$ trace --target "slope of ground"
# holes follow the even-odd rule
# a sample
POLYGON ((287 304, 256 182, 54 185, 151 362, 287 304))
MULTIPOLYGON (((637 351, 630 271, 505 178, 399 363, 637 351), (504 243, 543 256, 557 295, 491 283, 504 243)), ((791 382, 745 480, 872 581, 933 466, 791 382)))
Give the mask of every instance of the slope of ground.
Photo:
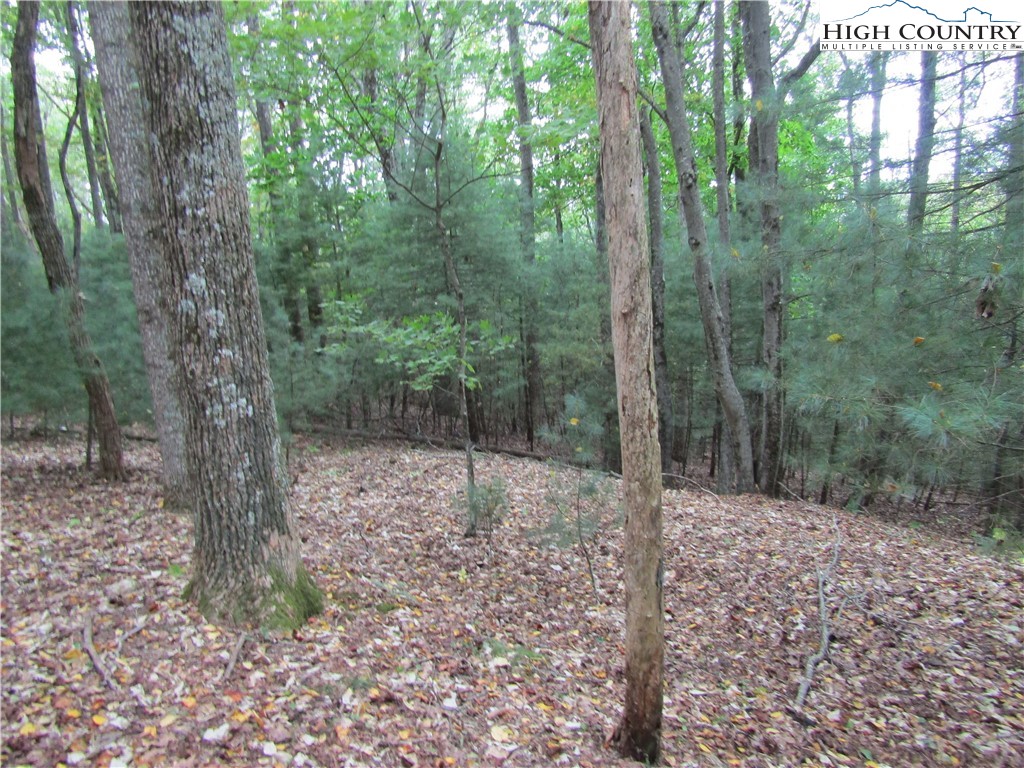
MULTIPOLYGON (((578 497, 586 551, 579 547, 576 510, 580 474, 529 460, 479 456, 477 478, 503 481, 509 506, 489 538, 463 539, 463 457, 458 453, 390 446, 303 444, 293 453, 293 500, 307 564, 328 596, 326 612, 290 638, 238 633, 209 625, 180 597, 189 573, 190 520, 160 507, 154 448, 132 446, 128 484, 103 485, 79 468, 82 445, 19 441, 3 445, 2 756, 3 765, 162 766, 629 766, 605 746, 622 701, 621 535, 616 482, 578 497)), ((664 763, 671 766, 912 765, 1024 766, 1024 568, 973 555, 967 546, 813 506, 673 491, 665 493, 667 651, 664 763), (809 657, 820 648, 823 610, 828 622, 830 657, 816 667, 803 710, 792 707, 809 657), (820 595, 818 575, 835 565, 820 595)))

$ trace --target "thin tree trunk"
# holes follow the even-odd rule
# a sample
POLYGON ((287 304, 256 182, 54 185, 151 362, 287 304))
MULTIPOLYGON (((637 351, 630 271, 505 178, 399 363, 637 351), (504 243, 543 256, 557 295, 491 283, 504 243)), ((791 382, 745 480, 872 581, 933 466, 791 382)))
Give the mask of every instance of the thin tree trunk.
POLYGON ((0 151, 2 158, 4 177, 4 199, 6 215, 10 216, 10 222, 4 222, 18 227, 25 235, 27 240, 32 240, 31 234, 22 218, 16 190, 17 184, 11 161, 7 138, 6 111, 4 106, 0 103, 0 151))
POLYGON ((76 84, 76 107, 79 130, 82 140, 91 199, 93 222, 98 230, 107 226, 104 215, 101 191, 89 121, 89 116, 86 99, 86 87, 88 80, 88 72, 82 52, 79 46, 79 30, 78 9, 73 0, 68 0, 66 7, 66 21, 69 44, 76 84))
POLYGON ((119 207, 124 229, 143 352, 152 399, 154 419, 162 461, 161 475, 165 507, 185 507, 189 502, 188 479, 185 462, 184 417, 176 382, 179 375, 173 360, 168 334, 166 308, 160 287, 167 280, 162 275, 166 261, 157 205, 158 192, 150 164, 144 116, 146 112, 139 79, 137 54, 131 33, 127 4, 123 2, 90 3, 89 17, 100 82, 111 132, 109 147, 119 185, 119 207))
POLYGON ((42 257, 50 291, 64 302, 72 354, 79 369, 94 412, 99 443, 101 474, 112 479, 124 479, 122 435, 118 424, 108 379, 86 330, 84 302, 72 269, 66 258, 63 239, 56 223, 54 205, 37 94, 34 54, 39 8, 36 2, 19 3, 17 27, 11 57, 14 98, 14 124, 15 158, 24 201, 33 234, 42 257))
POLYGON ((157 183, 162 231, 168 234, 163 252, 171 345, 177 366, 185 421, 185 452, 194 505, 195 545, 189 596, 209 620, 234 625, 295 628, 323 607, 320 595, 302 564, 290 509, 251 240, 248 198, 238 130, 235 92, 222 7, 219 3, 197 2, 130 3, 129 16, 137 50, 152 174, 157 183))
POLYGON ((648 217, 650 229, 650 264, 652 292, 652 337, 659 422, 659 438, 663 483, 672 470, 675 422, 665 340, 664 231, 660 163, 650 115, 646 110, 639 110, 639 123, 646 162, 647 182, 648 217))
POLYGON ((740 5, 745 58, 754 106, 752 112, 750 164, 755 173, 760 204, 762 259, 761 282, 763 317, 762 360, 768 378, 762 397, 761 449, 759 486, 766 495, 776 497, 780 494, 783 471, 783 417, 784 397, 782 361, 784 326, 784 268, 781 250, 781 219, 778 202, 778 132, 779 104, 772 70, 769 5, 764 2, 747 2, 740 5))
POLYGON ((661 484, 657 402, 653 356, 651 290, 646 223, 643 208, 642 165, 637 104, 637 75, 630 30, 630 3, 592 1, 589 5, 589 20, 597 85, 601 159, 606 198, 609 266, 612 301, 611 316, 622 454, 624 503, 626 510, 625 538, 626 644, 624 710, 612 740, 622 756, 654 764, 659 759, 663 700, 664 644, 661 484))
POLYGON ((929 170, 935 143, 936 108, 936 70, 938 53, 934 51, 924 51, 921 55, 921 89, 919 98, 918 121, 918 131, 910 179, 910 192, 907 217, 908 234, 907 261, 905 268, 912 269, 922 246, 920 240, 923 232, 928 192, 929 170))
MULTIPOLYGON (((714 27, 712 65, 713 108, 715 132, 715 165, 717 216, 720 246, 723 253, 732 255, 730 221, 731 204, 730 187, 730 169, 725 102, 725 2, 715 2, 714 7, 714 27)), ((728 423, 724 419, 720 403, 716 402, 716 446, 718 459, 716 480, 719 490, 726 492, 735 486, 736 461, 734 451, 735 442, 728 423)), ((717 283, 727 349, 732 356, 731 313, 731 290, 730 269, 726 266, 720 270, 717 283)))
MULTIPOLYGON (((523 48, 520 38, 520 10, 513 5, 507 25, 515 100, 519 132, 520 178, 519 196, 520 206, 520 242, 529 277, 536 259, 533 149, 530 135, 531 119, 526 83, 523 56, 523 48)), ((527 282, 522 309, 525 315, 524 352, 525 362, 524 393, 527 440, 530 450, 534 450, 542 383, 539 353, 537 347, 537 319, 539 312, 536 293, 527 282)))
POLYGON ((120 207, 119 194, 111 170, 111 162, 107 148, 108 144, 104 112, 97 98, 94 108, 92 125, 94 129, 94 146, 100 183, 103 194, 107 219, 111 232, 120 234, 123 230, 120 207))
POLYGON ((681 65, 671 38, 666 9, 663 3, 652 0, 650 6, 653 36, 658 53, 666 95, 666 111, 682 205, 680 212, 694 262, 694 277, 716 393, 732 432, 737 463, 736 484, 732 491, 740 493, 752 490, 754 484, 752 448, 749 423, 744 402, 733 376, 721 308, 714 281, 691 138, 684 106, 681 65))

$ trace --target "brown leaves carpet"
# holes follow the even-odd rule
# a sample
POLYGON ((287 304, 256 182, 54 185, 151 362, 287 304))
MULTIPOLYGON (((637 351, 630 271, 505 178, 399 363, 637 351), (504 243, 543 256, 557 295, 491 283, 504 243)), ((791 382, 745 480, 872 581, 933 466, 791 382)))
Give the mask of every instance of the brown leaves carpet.
MULTIPOLYGON (((527 460, 479 455, 478 479, 504 481, 508 506, 490 537, 464 539, 462 454, 390 445, 336 445, 303 440, 293 453, 293 503, 307 564, 327 596, 325 613, 289 637, 211 627, 181 595, 189 575, 190 519, 160 506, 155 448, 132 445, 129 483, 103 484, 81 469, 82 445, 76 442, 12 441, 3 446, 2 763, 8 766, 627 766, 606 745, 622 700, 621 524, 616 481, 579 498, 583 534, 597 584, 593 587, 576 525, 578 473, 527 460)), ((839 558, 824 595, 831 655, 816 668, 803 711, 792 709, 807 658, 821 646, 818 573, 832 561, 836 536, 833 511, 808 505, 670 490, 664 496, 667 640, 663 764, 673 766, 1024 766, 1024 568, 974 554, 969 545, 839 512, 839 558)))

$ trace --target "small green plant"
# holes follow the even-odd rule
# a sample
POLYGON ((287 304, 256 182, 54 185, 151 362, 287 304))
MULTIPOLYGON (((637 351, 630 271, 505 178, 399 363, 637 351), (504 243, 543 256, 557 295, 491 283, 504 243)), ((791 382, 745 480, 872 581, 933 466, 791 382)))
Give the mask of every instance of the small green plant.
POLYGON ((974 534, 975 546, 983 555, 1024 563, 1024 535, 1011 525, 996 525, 988 535, 974 534))
MULTIPOLYGON (((571 485, 557 483, 546 497, 555 507, 548 525, 536 532, 537 536, 560 547, 578 546, 586 561, 592 586, 596 593, 597 585, 587 541, 595 541, 598 533, 604 501, 606 475, 590 468, 604 432, 600 421, 591 415, 583 399, 574 395, 565 397, 565 407, 557 432, 545 434, 545 439, 559 451, 568 453, 575 477, 571 485)), ((553 466, 549 477, 555 480, 561 473, 553 466)))
POLYGON ((494 528, 508 511, 506 485, 501 477, 488 482, 471 485, 468 490, 467 497, 468 517, 475 530, 484 532, 490 538, 494 528))

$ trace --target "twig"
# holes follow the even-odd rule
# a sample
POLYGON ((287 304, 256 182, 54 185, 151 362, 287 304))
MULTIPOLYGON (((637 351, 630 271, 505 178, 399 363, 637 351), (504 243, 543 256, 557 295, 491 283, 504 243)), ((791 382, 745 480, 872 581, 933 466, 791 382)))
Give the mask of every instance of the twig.
POLYGON ((247 633, 243 632, 239 637, 232 652, 225 670, 220 679, 221 683, 222 682, 229 678, 236 664, 243 646, 248 637, 247 633))
POLYGON ((706 488, 696 481, 690 478, 680 475, 669 473, 663 473, 663 477, 667 477, 690 483, 700 490, 710 495, 720 502, 723 500, 720 497, 710 489, 706 488))
POLYGON ((93 642, 92 611, 86 615, 83 630, 83 645, 94 667, 101 678, 106 685, 113 690, 118 690, 119 686, 112 680, 101 661, 93 642))
POLYGON ((826 588, 829 582, 833 577, 839 561, 841 537, 837 519, 833 516, 833 526, 835 530, 835 540, 833 546, 833 555, 828 567, 824 570, 819 569, 817 573, 820 634, 818 650, 807 659, 802 680, 792 708, 796 711, 790 713, 798 721, 806 725, 809 718, 801 712, 810 689, 815 671, 819 663, 829 658, 830 650, 831 626, 829 621, 826 588))

